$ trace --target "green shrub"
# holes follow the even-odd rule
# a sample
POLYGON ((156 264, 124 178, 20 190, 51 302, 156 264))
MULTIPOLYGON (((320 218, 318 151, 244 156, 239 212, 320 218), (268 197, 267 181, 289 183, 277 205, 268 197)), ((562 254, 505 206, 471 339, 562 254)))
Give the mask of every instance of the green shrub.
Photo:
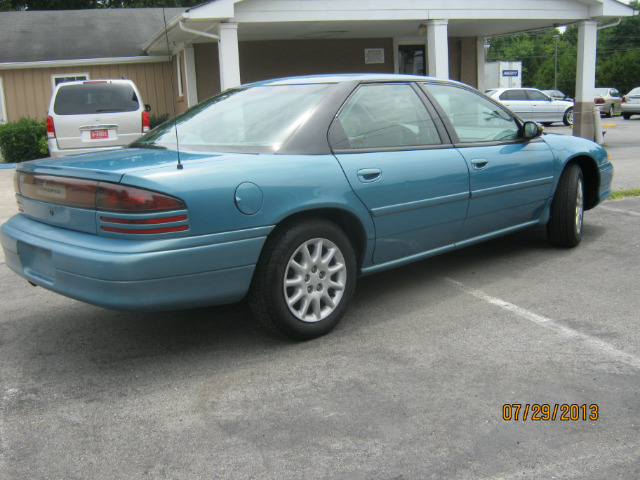
POLYGON ((163 123, 169 118, 169 114, 164 114, 162 115, 151 115, 150 118, 150 130, 163 123))
POLYGON ((22 118, 18 122, 8 123, 0 126, 0 150, 4 162, 9 163, 16 163, 45 157, 49 155, 47 144, 46 124, 37 120, 22 118))

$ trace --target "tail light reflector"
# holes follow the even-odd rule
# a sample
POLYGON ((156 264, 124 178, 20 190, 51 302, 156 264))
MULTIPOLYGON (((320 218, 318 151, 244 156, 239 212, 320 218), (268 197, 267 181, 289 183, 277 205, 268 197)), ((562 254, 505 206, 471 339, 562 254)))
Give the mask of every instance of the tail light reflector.
POLYGON ((46 126, 47 136, 50 140, 56 138, 54 122, 52 117, 48 116, 46 120, 46 126))
POLYGON ((149 131, 150 127, 150 119, 149 114, 147 111, 143 111, 142 114, 142 131, 143 133, 147 133, 149 131))
POLYGON ((621 101, 621 103, 625 103, 627 102, 626 97, 623 97, 621 101))
POLYGON ((96 198, 96 209, 101 210, 131 213, 139 213, 181 209, 185 208, 184 203, 178 199, 156 192, 122 185, 99 182, 96 198))
POLYGON ((605 100, 601 98, 596 98, 595 101, 596 104, 604 104, 605 102, 605 100))

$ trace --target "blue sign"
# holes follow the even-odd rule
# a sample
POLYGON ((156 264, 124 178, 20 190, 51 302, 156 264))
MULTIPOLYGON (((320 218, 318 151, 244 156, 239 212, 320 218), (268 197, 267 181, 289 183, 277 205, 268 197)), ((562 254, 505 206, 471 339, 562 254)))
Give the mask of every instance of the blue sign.
POLYGON ((518 70, 503 70, 502 72, 502 76, 507 77, 517 77, 519 74, 518 70))

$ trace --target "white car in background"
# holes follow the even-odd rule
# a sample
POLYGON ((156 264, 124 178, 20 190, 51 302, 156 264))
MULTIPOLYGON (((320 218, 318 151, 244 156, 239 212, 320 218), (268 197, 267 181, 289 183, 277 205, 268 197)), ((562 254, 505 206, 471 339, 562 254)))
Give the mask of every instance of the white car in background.
POLYGON ((640 115, 640 87, 636 87, 624 96, 621 103, 621 110, 623 118, 626 120, 630 119, 632 115, 640 115))
POLYGON ((60 83, 55 89, 51 99, 46 123, 49 151, 52 157, 80 153, 117 148, 127 145, 134 141, 149 130, 150 120, 148 112, 150 107, 144 104, 139 91, 131 80, 121 79, 107 79, 103 80, 91 80, 60 83))
POLYGON ((568 126, 573 124, 573 117, 574 107, 573 102, 560 100, 556 100, 537 89, 531 88, 499 88, 485 91, 487 95, 503 104, 525 121, 532 121, 548 125, 558 122, 562 122, 568 126))

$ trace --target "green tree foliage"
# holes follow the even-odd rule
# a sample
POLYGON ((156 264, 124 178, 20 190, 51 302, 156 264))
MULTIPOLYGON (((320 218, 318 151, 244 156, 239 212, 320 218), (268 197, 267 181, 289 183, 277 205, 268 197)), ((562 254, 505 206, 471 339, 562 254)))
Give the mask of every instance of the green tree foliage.
POLYGON ((107 8, 130 8, 153 7, 189 7, 203 3, 203 0, 0 0, 0 11, 23 10, 65 10, 84 9, 107 8))

